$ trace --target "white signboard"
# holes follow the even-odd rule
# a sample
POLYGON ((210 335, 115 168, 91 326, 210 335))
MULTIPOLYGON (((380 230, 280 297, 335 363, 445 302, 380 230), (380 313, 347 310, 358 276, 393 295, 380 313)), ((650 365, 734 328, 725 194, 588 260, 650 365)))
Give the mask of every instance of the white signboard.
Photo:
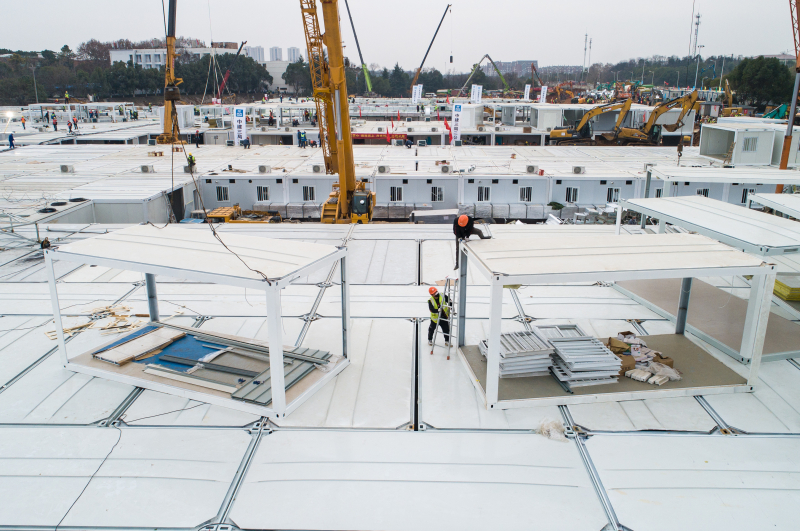
POLYGON ((453 142, 461 140, 461 131, 460 133, 461 126, 462 104, 455 104, 453 108, 452 123, 451 129, 452 131, 452 140, 453 142))
POLYGON ((423 84, 418 84, 420 85, 415 85, 412 89, 412 104, 418 104, 422 96, 423 84))
POLYGON ((245 113, 245 107, 234 107, 233 126, 234 138, 235 146, 239 146, 241 141, 247 138, 246 120, 245 113))
POLYGON ((480 103, 482 96, 482 85, 472 85, 471 90, 470 102, 474 103, 480 103))
POLYGON ((530 99, 530 94, 531 86, 530 84, 526 84, 525 86, 524 93, 524 100, 529 101, 530 99))
POLYGON ((546 99, 548 87, 546 86, 541 86, 541 91, 538 102, 541 103, 546 103, 546 99))

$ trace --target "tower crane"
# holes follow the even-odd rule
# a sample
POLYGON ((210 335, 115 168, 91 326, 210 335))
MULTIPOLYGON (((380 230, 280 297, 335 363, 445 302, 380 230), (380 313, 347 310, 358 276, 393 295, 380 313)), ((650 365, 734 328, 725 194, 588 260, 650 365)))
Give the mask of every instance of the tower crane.
POLYGON ((368 68, 364 61, 359 42, 352 17, 349 7, 349 3, 345 0, 345 5, 347 10, 354 36, 361 63, 361 67, 363 72, 366 86, 368 94, 373 92, 371 80, 368 68))
POLYGON ((175 76, 174 65, 176 56, 175 47, 176 40, 175 33, 176 22, 177 0, 169 0, 168 25, 166 40, 165 85, 164 92, 164 109, 163 132, 157 138, 158 144, 171 144, 180 143, 175 103, 180 100, 180 91, 178 87, 184 80, 175 76))
POLYGON ((448 4, 445 10, 434 35, 431 41, 424 57, 419 67, 416 72, 412 82, 410 92, 417 83, 419 77, 423 68, 428 55, 433 44, 444 20, 446 16, 452 5, 448 4))
POLYGON ((375 194, 366 188, 366 180, 358 183, 355 177, 355 170, 341 31, 339 21, 338 0, 300 0, 301 11, 309 58, 309 67, 320 132, 320 141, 327 174, 337 174, 339 179, 322 208, 321 219, 322 223, 347 223, 368 222, 372 217, 375 194), (318 16, 320 11, 324 22, 324 34, 318 16))
MULTIPOLYGON (((800 27, 798 27, 798 12, 800 12, 800 0, 790 0, 790 14, 795 48, 796 62, 795 68, 796 74, 787 126, 786 134, 784 139, 780 163, 780 169, 788 169, 788 161, 791 149, 792 134, 796 112, 797 99, 800 86, 800 27)), ((783 186, 779 185, 776 191, 781 194, 783 186)))

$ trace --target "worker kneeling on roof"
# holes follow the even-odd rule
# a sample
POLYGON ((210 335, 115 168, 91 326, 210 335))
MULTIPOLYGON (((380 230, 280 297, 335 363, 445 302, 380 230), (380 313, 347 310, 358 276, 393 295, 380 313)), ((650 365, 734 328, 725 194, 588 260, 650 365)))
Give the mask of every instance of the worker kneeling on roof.
POLYGON ((444 334, 445 342, 445 346, 449 346, 450 339, 449 312, 450 301, 448 297, 438 292, 437 287, 431 287, 429 290, 430 297, 428 301, 428 305, 430 313, 431 320, 428 331, 428 344, 432 346, 434 333, 438 324, 444 334))
POLYGON ((466 215, 462 215, 454 220, 453 228, 456 239, 456 264, 454 269, 459 268, 459 243, 464 240, 468 240, 471 235, 476 235, 483 239, 489 239, 492 237, 485 234, 481 229, 474 226, 474 219, 470 216, 466 215))

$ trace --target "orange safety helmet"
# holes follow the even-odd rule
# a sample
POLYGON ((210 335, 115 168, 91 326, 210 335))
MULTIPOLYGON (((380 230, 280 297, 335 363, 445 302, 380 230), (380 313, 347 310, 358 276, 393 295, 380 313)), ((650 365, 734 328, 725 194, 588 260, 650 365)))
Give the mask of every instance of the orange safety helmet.
POLYGON ((466 215, 461 215, 458 219, 458 225, 462 227, 466 227, 467 223, 468 225, 469 217, 466 215))
POLYGON ((438 292, 437 288, 432 286, 432 287, 429 288, 429 294, 432 295, 432 296, 437 294, 438 292))

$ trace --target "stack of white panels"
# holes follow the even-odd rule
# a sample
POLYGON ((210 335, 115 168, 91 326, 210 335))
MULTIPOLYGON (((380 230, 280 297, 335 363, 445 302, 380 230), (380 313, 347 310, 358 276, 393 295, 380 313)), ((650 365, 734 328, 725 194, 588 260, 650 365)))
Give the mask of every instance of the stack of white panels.
POLYGON ((569 388, 616 383, 621 367, 621 360, 601 343, 598 339, 587 337, 574 337, 570 338, 551 338, 550 341, 554 348, 552 373, 561 382, 569 388))
MULTIPOLYGON (((501 360, 500 365, 500 378, 543 376, 548 375, 552 362, 552 356, 554 350, 547 340, 535 330, 529 331, 512 332, 501 334, 500 339, 501 346, 500 351, 501 360)), ((486 357, 488 352, 487 340, 479 342, 480 351, 486 357)))

